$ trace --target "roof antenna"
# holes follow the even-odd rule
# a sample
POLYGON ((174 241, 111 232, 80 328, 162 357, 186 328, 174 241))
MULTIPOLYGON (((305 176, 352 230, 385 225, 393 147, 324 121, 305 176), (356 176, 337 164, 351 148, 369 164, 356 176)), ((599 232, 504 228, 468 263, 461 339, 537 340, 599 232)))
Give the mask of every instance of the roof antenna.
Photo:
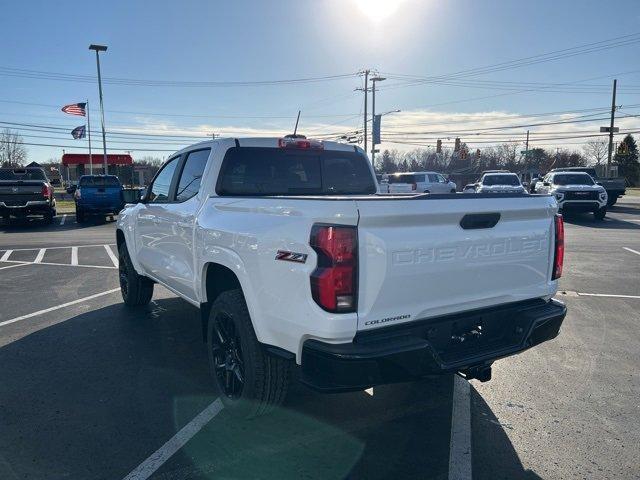
POLYGON ((301 113, 301 109, 300 111, 299 109, 295 125, 293 134, 285 135, 285 138, 301 138, 305 139, 306 137, 307 136, 297 134, 297 130, 301 113))

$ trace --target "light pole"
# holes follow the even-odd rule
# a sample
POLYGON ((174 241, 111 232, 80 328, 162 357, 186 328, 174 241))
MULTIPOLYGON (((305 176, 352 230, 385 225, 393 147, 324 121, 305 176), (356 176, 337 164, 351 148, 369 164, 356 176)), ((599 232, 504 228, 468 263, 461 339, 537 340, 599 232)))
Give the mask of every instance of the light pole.
POLYGON ((107 150, 106 143, 105 126, 104 117, 103 98, 101 80, 101 76, 99 56, 99 52, 103 52, 107 51, 107 46, 92 44, 89 47, 90 50, 94 50, 96 54, 97 69, 99 92, 99 97, 101 113, 102 138, 103 140, 103 162, 104 174, 107 175, 108 173, 107 150))
POLYGON ((373 135, 375 123, 375 109, 376 87, 376 82, 384 81, 387 78, 379 76, 375 76, 371 78, 372 86, 372 135, 371 162, 375 167, 375 154, 376 146, 373 135))

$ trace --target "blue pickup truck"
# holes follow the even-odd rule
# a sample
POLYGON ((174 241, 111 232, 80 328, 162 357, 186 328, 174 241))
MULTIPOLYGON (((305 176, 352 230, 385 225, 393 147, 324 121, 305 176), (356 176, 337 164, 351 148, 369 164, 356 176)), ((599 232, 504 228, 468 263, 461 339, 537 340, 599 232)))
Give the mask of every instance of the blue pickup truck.
POLYGON ((123 188, 117 176, 109 175, 85 175, 80 178, 78 185, 74 193, 75 204, 76 208, 76 219, 78 223, 84 222, 87 216, 92 215, 112 216, 118 214, 124 205, 123 196, 123 188))

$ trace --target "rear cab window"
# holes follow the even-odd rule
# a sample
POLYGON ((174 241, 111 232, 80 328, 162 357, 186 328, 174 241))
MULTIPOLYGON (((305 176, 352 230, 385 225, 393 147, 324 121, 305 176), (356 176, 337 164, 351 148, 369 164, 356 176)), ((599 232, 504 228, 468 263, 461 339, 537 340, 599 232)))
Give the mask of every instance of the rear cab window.
POLYGON ((36 180, 47 181, 46 175, 43 170, 39 169, 0 169, 0 181, 19 181, 36 180))
POLYGON ((376 182, 369 167, 368 159, 359 153, 329 150, 309 150, 278 148, 248 147, 233 147, 228 150, 223 161, 216 188, 216 193, 221 196, 323 195, 352 195, 375 194, 377 190, 376 182))
POLYGON ((121 185, 119 179, 115 176, 85 176, 80 178, 79 187, 95 187, 99 188, 110 187, 120 187, 121 185))

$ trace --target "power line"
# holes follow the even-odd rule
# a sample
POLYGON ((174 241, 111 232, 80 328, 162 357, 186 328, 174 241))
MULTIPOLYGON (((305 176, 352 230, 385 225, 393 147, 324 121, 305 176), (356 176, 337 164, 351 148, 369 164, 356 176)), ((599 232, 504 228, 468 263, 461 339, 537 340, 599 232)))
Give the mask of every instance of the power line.
MULTIPOLYGON (((178 117, 191 118, 231 118, 272 119, 288 119, 295 118, 295 114, 289 115, 263 115, 241 114, 232 115, 214 114, 186 114, 142 111, 112 110, 104 110, 108 113, 156 116, 178 117)), ((59 110, 59 105, 25 102, 12 100, 0 99, 0 103, 4 103, 52 108, 59 110)), ((305 115, 306 118, 326 118, 349 117, 355 114, 327 114, 323 115, 305 115)))
POLYGON ((517 59, 486 66, 482 67, 478 67, 442 75, 421 77, 419 76, 396 74, 389 72, 380 72, 384 75, 417 79, 424 82, 443 80, 450 80, 456 78, 479 75, 540 63, 546 62, 607 49, 634 44, 640 42, 640 32, 634 33, 576 46, 517 59))
MULTIPOLYGON (((358 73, 346 73, 348 74, 329 75, 325 76, 270 80, 246 81, 190 81, 135 79, 108 77, 103 78, 103 83, 115 85, 135 86, 186 87, 190 88, 213 87, 248 87, 305 84, 346 79, 356 77, 358 73)), ((96 77, 92 75, 85 75, 22 69, 7 67, 0 67, 0 75, 13 77, 74 82, 85 83, 96 83, 96 77)))

